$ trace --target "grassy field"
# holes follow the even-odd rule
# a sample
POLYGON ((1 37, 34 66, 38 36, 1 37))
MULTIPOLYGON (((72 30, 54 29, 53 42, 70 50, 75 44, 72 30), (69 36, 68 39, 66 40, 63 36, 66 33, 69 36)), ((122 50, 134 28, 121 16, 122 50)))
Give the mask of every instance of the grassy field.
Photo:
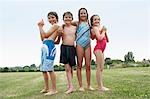
MULTIPOLYGON (((36 72, 8 73, 0 73, 0 99, 150 99, 150 67, 139 67, 137 68, 133 68, 105 69, 104 72, 104 83, 107 87, 111 89, 110 91, 106 92, 99 92, 98 90, 92 91, 79 92, 77 89, 78 89, 78 84, 75 72, 74 73, 74 77, 73 81, 76 91, 68 95, 64 94, 64 93, 66 89, 66 79, 65 72, 56 72, 57 76, 57 88, 59 92, 58 94, 50 96, 44 96, 44 95, 40 93, 40 91, 43 87, 43 80, 42 75, 40 72, 36 72)), ((92 74, 91 83, 92 87, 96 88, 95 70, 92 70, 92 74)), ((84 69, 82 73, 83 75, 83 82, 85 86, 83 87, 86 87, 85 71, 84 69)))

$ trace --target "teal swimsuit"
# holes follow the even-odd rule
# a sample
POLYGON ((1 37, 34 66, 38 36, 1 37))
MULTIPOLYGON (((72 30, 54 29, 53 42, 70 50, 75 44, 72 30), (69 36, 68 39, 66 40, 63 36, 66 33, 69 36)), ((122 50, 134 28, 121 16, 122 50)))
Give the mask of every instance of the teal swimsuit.
POLYGON ((84 23, 80 23, 77 29, 77 34, 76 43, 85 49, 89 46, 90 46, 90 26, 88 24, 84 23))

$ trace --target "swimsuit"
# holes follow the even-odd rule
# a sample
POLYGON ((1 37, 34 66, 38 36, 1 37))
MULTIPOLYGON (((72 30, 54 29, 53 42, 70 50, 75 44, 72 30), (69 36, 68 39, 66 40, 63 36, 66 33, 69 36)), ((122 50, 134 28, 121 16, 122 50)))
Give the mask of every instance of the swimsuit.
POLYGON ((74 46, 68 45, 63 45, 62 43, 61 48, 60 59, 60 63, 67 64, 69 63, 70 66, 75 66, 76 64, 76 59, 75 58, 76 54, 76 50, 74 46))
POLYGON ((77 33, 76 37, 77 35, 76 42, 78 44, 85 49, 89 46, 90 46, 90 26, 88 24, 84 23, 80 23, 77 29, 77 33))
MULTIPOLYGON (((97 43, 94 49, 94 51, 99 50, 101 50, 103 53, 106 47, 107 40, 106 35, 102 40, 98 40, 97 38, 97 43)), ((101 35, 101 30, 100 33, 101 35)))
POLYGON ((54 70, 54 66, 53 65, 56 53, 56 49, 54 43, 54 41, 52 40, 47 40, 47 39, 43 41, 43 45, 41 49, 41 62, 40 71, 53 71, 54 70))

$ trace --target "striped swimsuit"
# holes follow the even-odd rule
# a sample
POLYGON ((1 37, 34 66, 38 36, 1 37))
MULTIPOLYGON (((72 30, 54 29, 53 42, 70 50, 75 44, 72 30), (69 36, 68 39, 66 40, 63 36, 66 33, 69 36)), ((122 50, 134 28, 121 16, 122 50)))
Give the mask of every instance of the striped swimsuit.
POLYGON ((77 29, 77 34, 76 43, 85 49, 89 46, 90 46, 90 28, 89 24, 84 23, 80 23, 77 29))

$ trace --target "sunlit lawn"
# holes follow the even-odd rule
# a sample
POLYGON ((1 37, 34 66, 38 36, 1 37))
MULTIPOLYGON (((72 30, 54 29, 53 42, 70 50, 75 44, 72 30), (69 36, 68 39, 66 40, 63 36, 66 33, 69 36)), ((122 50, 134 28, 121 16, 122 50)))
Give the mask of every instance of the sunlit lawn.
MULTIPOLYGON (((18 73, 20 72, 14 73, 0 73, 0 99, 150 99, 150 67, 137 67, 139 68, 134 67, 136 68, 132 68, 106 69, 104 71, 104 75, 103 80, 104 78, 104 84, 111 89, 110 91, 106 92, 99 92, 98 90, 92 91, 79 92, 77 89, 79 88, 76 76, 76 71, 74 71, 74 75, 73 82, 75 87, 75 91, 71 94, 67 95, 64 93, 66 89, 66 79, 65 72, 56 72, 57 78, 57 86, 58 94, 51 96, 44 96, 44 95, 40 93, 40 91, 43 87, 43 80, 42 73, 40 72, 24 72, 18 73)), ((95 76, 95 70, 92 70, 91 84, 95 89, 97 86, 95 76)), ((85 88, 86 86, 85 71, 84 69, 82 73, 83 75, 83 82, 85 88)))

